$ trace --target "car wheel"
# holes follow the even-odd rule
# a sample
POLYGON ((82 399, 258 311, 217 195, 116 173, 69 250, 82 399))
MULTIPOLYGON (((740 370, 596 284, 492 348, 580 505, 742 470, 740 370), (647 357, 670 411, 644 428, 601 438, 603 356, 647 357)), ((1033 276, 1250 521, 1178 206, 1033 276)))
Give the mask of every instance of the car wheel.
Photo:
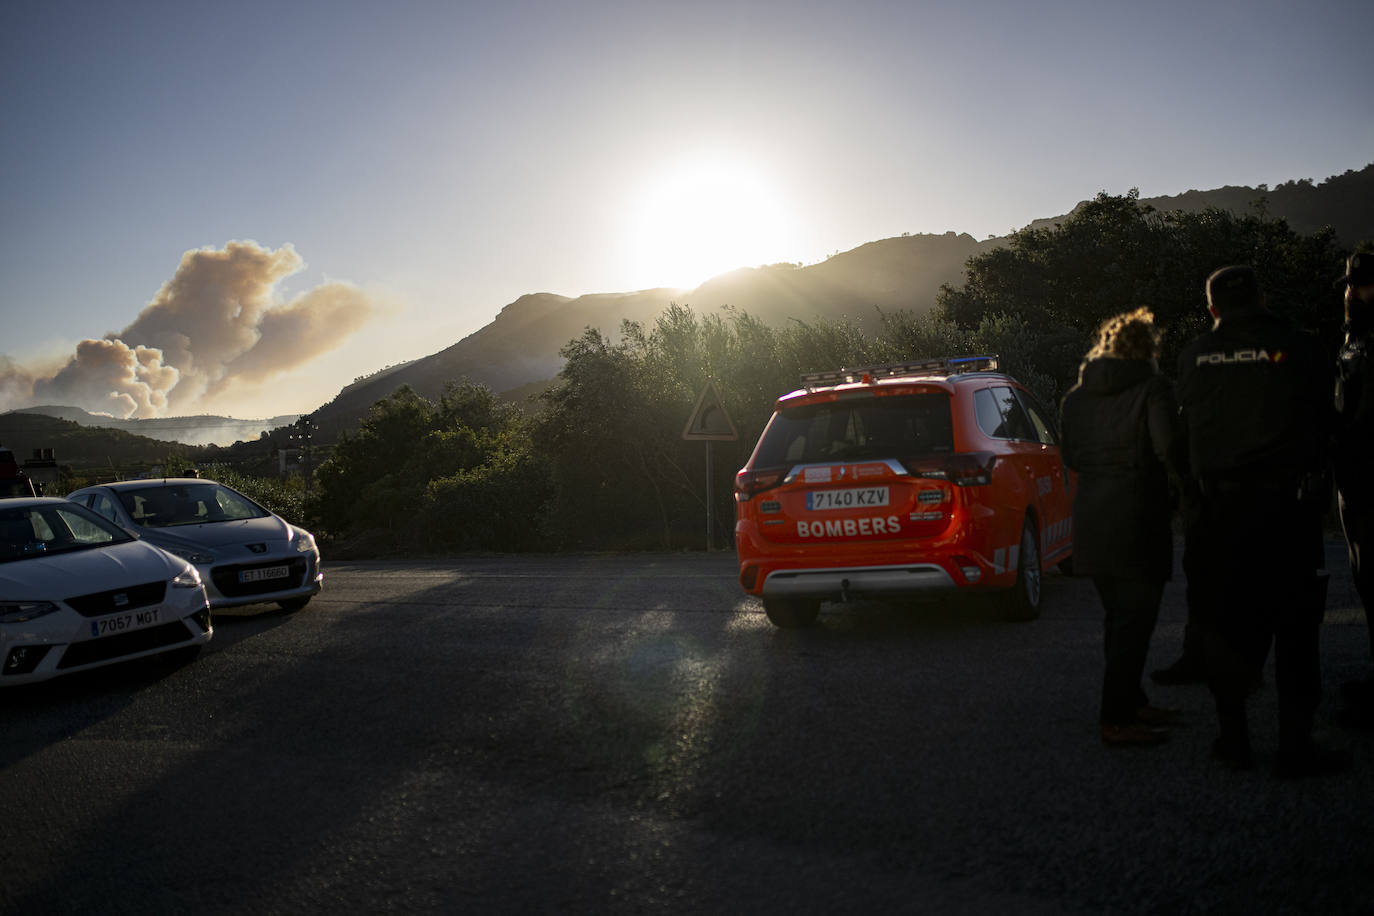
POLYGON ((295 612, 305 607, 311 601, 311 596, 302 597, 279 601, 278 605, 281 610, 288 612, 295 612))
POLYGON ((1028 621, 1036 619, 1040 615, 1042 580, 1042 574, 1037 537, 1031 521, 1028 517, 1023 526, 1019 555, 1016 583, 1006 595, 1006 616, 1010 621, 1028 621))
POLYGON ((811 626, 815 623, 819 612, 819 600, 770 598, 764 597, 763 602, 764 608, 769 620, 776 626, 784 628, 798 628, 811 626))

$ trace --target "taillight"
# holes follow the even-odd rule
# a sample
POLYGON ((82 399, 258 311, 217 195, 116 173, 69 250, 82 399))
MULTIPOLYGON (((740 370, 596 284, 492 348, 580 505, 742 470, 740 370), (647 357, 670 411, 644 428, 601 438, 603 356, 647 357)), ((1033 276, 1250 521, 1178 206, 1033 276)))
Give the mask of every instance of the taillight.
POLYGON ((978 452, 958 453, 942 456, 925 456, 905 462, 906 467, 914 476, 947 480, 958 486, 984 485, 991 483, 993 468, 997 458, 995 452, 978 452))
POLYGON ((777 486, 782 480, 785 474, 785 469, 769 469, 755 470, 746 468, 738 472, 735 479, 735 493, 737 501, 748 501, 753 495, 777 486))

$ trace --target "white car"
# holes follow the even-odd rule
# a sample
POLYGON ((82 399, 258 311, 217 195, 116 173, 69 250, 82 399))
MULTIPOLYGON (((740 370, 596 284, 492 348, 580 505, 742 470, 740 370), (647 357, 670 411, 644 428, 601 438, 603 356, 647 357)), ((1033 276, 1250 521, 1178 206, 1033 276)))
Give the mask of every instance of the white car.
POLYGON ((194 567, 74 503, 57 498, 17 498, 0 502, 0 685, 19 684, 173 650, 194 655, 212 636, 211 614, 199 574, 194 567))
POLYGON ((215 481, 198 478, 162 478, 109 483, 73 491, 68 497, 163 549, 192 563, 202 578, 212 609, 271 602, 290 612, 305 606, 321 588, 320 556, 312 534, 288 522, 237 491, 215 481))

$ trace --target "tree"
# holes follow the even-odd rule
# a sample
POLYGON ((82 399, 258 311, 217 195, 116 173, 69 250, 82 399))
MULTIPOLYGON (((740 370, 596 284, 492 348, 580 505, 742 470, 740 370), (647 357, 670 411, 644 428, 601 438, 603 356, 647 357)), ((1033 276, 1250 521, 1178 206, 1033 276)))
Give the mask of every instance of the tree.
POLYGON ((537 521, 547 490, 534 472, 539 464, 528 455, 528 436, 517 410, 498 401, 485 386, 449 383, 437 405, 404 386, 373 406, 355 436, 343 438, 318 473, 320 492, 315 508, 323 531, 339 538, 362 531, 386 529, 396 545, 414 548, 473 547, 502 548, 513 533, 510 527, 490 524, 501 499, 485 490, 498 489, 507 499, 505 507, 537 521), (512 498, 516 477, 531 485, 512 498), (486 518, 472 507, 487 506, 486 518))
POLYGON ((941 288, 937 303, 938 315, 970 333, 990 333, 984 322, 1001 317, 1024 322, 1015 336, 1003 338, 1022 352, 1007 367, 1031 384, 1039 377, 1038 393, 1054 401, 1075 382, 1078 366, 1096 329, 1108 317, 1143 306, 1151 307, 1166 335, 1162 363, 1169 372, 1179 349, 1210 324, 1205 301, 1205 279, 1215 268, 1240 262, 1256 267, 1272 308, 1311 328, 1330 321, 1334 308, 1329 279, 1342 258, 1330 229, 1304 237, 1262 211, 1241 215, 1214 208, 1192 213, 1178 211, 1162 213, 1140 203, 1135 190, 1123 196, 1098 195, 1053 228, 1027 229, 1012 235, 1007 246, 969 259, 964 286, 941 288))

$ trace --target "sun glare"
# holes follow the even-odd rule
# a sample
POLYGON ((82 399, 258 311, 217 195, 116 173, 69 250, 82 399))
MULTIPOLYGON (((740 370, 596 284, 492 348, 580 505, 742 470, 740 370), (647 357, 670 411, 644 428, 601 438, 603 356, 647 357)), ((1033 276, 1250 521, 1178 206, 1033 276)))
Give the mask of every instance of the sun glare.
POLYGON ((641 288, 665 286, 691 288, 716 275, 738 268, 794 259, 795 242, 792 226, 782 199, 765 175, 745 164, 698 158, 668 169, 646 184, 639 197, 630 225, 631 272, 641 288))

